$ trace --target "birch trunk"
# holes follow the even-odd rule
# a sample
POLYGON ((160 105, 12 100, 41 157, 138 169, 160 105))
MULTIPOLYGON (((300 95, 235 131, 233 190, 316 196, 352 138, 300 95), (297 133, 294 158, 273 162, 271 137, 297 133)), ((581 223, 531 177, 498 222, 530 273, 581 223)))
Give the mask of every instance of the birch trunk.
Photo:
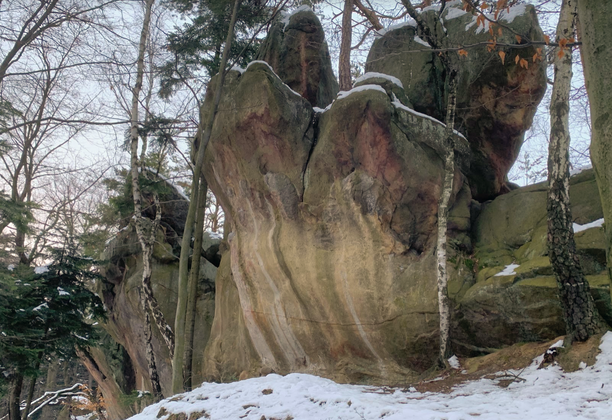
MULTIPOLYGON (((176 339, 172 370, 172 394, 183 392, 183 364, 185 341, 185 327, 188 293, 188 265, 190 245, 199 198, 199 181, 203 163, 205 149, 210 139, 215 118, 220 100, 226 73, 226 68, 234 35, 234 29, 241 0, 235 0, 226 40, 220 65, 219 79, 214 96, 212 109, 203 123, 203 128, 200 132, 199 143, 192 181, 192 194, 181 245, 181 252, 179 264, 179 281, 177 305, 175 320, 175 333, 176 339)), ((193 269, 199 270, 199 266, 193 269)))
POLYGON ((173 341, 171 335, 171 330, 167 325, 153 295, 151 284, 151 264, 154 241, 158 223, 161 216, 159 208, 156 208, 156 221, 153 222, 142 216, 142 197, 139 182, 139 166, 138 151, 139 135, 138 131, 139 119, 139 99, 142 88, 144 69, 144 59, 147 39, 150 29, 151 14, 154 0, 146 0, 143 24, 139 41, 136 78, 135 84, 132 90, 132 98, 130 116, 131 171, 134 206, 134 223, 142 251, 143 266, 141 304, 145 317, 144 329, 145 333, 146 355, 150 379, 154 396, 159 399, 162 395, 152 344, 152 330, 149 309, 153 315, 159 330, 172 353, 173 341))
POLYGON ((349 91, 352 87, 350 62, 352 35, 352 20, 353 0, 345 0, 343 13, 341 33, 341 40, 339 62, 339 87, 340 91, 349 91))
POLYGON ((448 218, 450 199, 452 194, 455 168, 454 163, 455 159, 453 138, 454 132, 454 123, 456 107, 457 81, 457 71, 449 70, 447 75, 449 90, 445 122, 446 126, 445 135, 446 140, 445 173, 444 181, 438 209, 438 229, 436 254, 438 267, 437 274, 437 287, 440 322, 440 334, 439 365, 446 368, 448 364, 447 359, 451 356, 450 341, 450 301, 448 295, 447 248, 447 240, 448 218))
POLYGON ((607 247, 607 264, 609 276, 612 280, 612 155, 610 147, 612 143, 612 78, 609 73, 612 60, 612 0, 580 0, 578 4, 579 21, 580 26, 582 61, 584 69, 585 82, 589 98, 592 123, 592 139, 590 149, 601 199, 605 222, 605 231, 607 247))
MULTIPOLYGON (((548 246, 549 256, 557 282, 568 336, 570 340, 584 341, 599 331, 599 318, 589 289, 589 285, 582 271, 574 240, 569 192, 569 148, 570 144, 569 121, 569 101, 572 73, 572 50, 566 50, 560 58, 557 48, 554 57, 554 84, 550 107, 551 132, 549 146, 548 170, 549 176, 547 204, 548 222, 548 246)), ((577 0, 564 0, 561 7, 560 19, 557 28, 557 40, 573 38, 574 34, 577 0)))

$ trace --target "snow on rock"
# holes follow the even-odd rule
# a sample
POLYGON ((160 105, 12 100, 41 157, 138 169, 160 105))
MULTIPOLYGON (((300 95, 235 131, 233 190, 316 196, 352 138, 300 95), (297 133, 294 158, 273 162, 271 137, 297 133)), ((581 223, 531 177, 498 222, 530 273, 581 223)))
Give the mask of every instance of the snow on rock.
POLYGON ((374 78, 382 78, 390 81, 398 86, 403 89, 403 85, 401 81, 397 78, 393 76, 382 73, 376 72, 367 72, 355 80, 354 84, 357 84, 363 81, 374 78))
POLYGON ((581 167, 580 167, 570 170, 570 177, 581 173, 586 170, 592 169, 592 166, 590 165, 586 165, 581 167))
POLYGON ((518 274, 514 271, 514 270, 520 266, 517 264, 509 264, 500 272, 494 275, 497 276, 509 276, 518 274))
POLYGON ((386 96, 387 93, 385 89, 378 85, 368 84, 367 84, 352 89, 348 91, 339 91, 337 100, 340 100, 345 98, 354 93, 362 91, 371 90, 375 90, 383 92, 386 96))
POLYGON ((467 12, 457 7, 448 7, 445 16, 444 14, 444 19, 447 20, 451 20, 462 16, 466 14, 467 14, 467 12))
POLYGON ((398 24, 392 25, 387 28, 377 31, 378 36, 383 36, 389 32, 402 28, 407 26, 416 27, 416 21, 415 21, 411 18, 410 18, 404 22, 398 24))
POLYGON ((286 13, 285 12, 281 21, 284 25, 283 30, 284 32, 286 30, 291 18, 293 15, 303 11, 308 11, 313 12, 311 8, 307 5, 303 5, 299 7, 290 12, 286 13))
POLYGON ((236 71, 242 74, 245 72, 245 69, 237 65, 235 65, 229 70, 234 71, 236 71))
POLYGON ((60 296, 69 295, 70 295, 70 293, 65 291, 65 290, 60 287, 57 287, 58 292, 60 296))
POLYGON ((213 420, 258 420, 265 418, 304 420, 318 419, 343 420, 375 419, 396 420, 414 419, 425 420, 442 419, 515 420, 536 419, 541 420, 608 419, 612 410, 612 389, 609 385, 612 374, 612 331, 603 336, 596 364, 568 374, 555 364, 538 370, 540 356, 522 371, 508 371, 504 376, 515 375, 521 379, 501 388, 495 379, 482 379, 456 386, 450 393, 417 392, 413 386, 407 390, 398 388, 391 392, 374 387, 342 384, 311 375, 294 373, 283 377, 275 374, 233 383, 206 383, 193 391, 150 406, 131 419, 136 420, 167 420, 171 414, 184 413, 188 418, 191 413, 213 420))
MULTIPOLYGON (((428 115, 421 113, 410 108, 401 103, 397 97, 394 94, 392 104, 397 108, 401 109, 419 117, 428 119, 446 128, 446 124, 428 115)), ((453 133, 458 136, 467 141, 467 139, 460 133, 457 130, 453 130, 453 133)))
POLYGON ((451 367, 458 370, 461 369, 460 361, 459 360, 456 355, 454 355, 448 359, 448 362, 451 367))
POLYGON ((428 48, 431 48, 431 46, 425 41, 418 36, 416 34, 414 37, 414 41, 419 44, 423 45, 428 48))
POLYGON ((574 233, 577 233, 589 229, 598 227, 602 227, 604 223, 604 219, 602 218, 592 222, 582 225, 575 223, 573 223, 573 227, 574 233))
POLYGON ((7 267, 7 268, 9 271, 13 271, 15 269, 15 265, 13 264, 9 264, 7 267))
POLYGON ((222 234, 218 232, 214 232, 209 230, 206 230, 206 232, 209 236, 212 239, 216 239, 221 240, 223 239, 223 235, 222 234))

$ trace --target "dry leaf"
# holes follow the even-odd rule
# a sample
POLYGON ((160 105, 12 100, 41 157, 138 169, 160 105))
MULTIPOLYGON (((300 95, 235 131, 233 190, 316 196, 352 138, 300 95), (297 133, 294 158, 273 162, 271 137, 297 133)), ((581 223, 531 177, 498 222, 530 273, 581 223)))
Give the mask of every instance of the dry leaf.
POLYGON ((520 57, 518 54, 515 58, 515 64, 518 64, 520 59, 520 57))
POLYGON ((501 36, 502 36, 502 32, 503 32, 501 27, 499 28, 498 29, 498 35, 501 36))
POLYGON ((506 53, 503 51, 499 51, 498 53, 501 59, 503 65, 504 63, 505 65, 505 59, 506 53))
POLYGON ((564 51, 563 49, 559 49, 558 53, 557 54, 560 59, 564 57, 564 51))
POLYGON ((526 59, 520 59, 520 66, 526 69, 528 69, 528 63, 526 59))
POLYGON ((520 44, 522 39, 519 35, 515 35, 515 37, 518 43, 520 44))
POLYGON ((544 38, 546 45, 549 45, 550 41, 550 37, 547 35, 545 35, 544 38))
POLYGON ((458 51, 459 56, 467 56, 468 54, 467 50, 461 49, 459 50, 458 51))

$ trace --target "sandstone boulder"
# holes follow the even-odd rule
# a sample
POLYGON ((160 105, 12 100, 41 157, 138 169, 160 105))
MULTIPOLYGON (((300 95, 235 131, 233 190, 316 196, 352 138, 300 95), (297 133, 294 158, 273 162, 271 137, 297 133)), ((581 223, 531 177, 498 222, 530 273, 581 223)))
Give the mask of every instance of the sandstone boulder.
MULTIPOLYGON (((309 102, 286 86, 267 63, 254 62, 243 72, 229 72, 220 109, 206 154, 204 170, 211 189, 220 200, 234 231, 229 236, 229 251, 223 257, 216 283, 216 310, 210 338, 204 355, 209 380, 252 376, 265 369, 280 373, 309 372, 345 381, 361 381, 366 377, 378 382, 402 380, 429 366, 435 356, 437 313, 434 253, 437 208, 444 170, 442 156, 443 123, 409 109, 379 84, 366 84, 340 95, 326 111, 315 113, 309 102)), ((467 140, 457 136, 456 196, 464 181, 460 169, 466 170, 470 160, 467 140)), ((205 103, 203 113, 209 112, 210 101, 205 103)), ((456 214, 469 214, 469 208, 456 214)), ((470 199, 460 201, 468 207, 470 199)))
MULTIPOLYGON (((473 196, 480 201, 493 198, 500 193, 507 192, 506 177, 519 152, 525 132, 530 126, 537 107, 546 89, 545 61, 532 62, 537 47, 517 48, 501 47, 490 53, 485 45, 492 37, 487 28, 476 25, 476 17, 461 10, 461 2, 449 2, 441 17, 452 46, 462 47, 481 43, 480 47, 466 48, 468 55, 460 60, 456 128, 468 138, 473 154, 473 158, 468 176, 473 196), (527 69, 515 61, 516 56, 528 60, 527 69), (500 50, 506 53, 504 63, 496 52, 500 50)), ((366 71, 385 73, 399 78, 403 84, 407 95, 416 110, 444 121, 444 105, 439 93, 445 78, 443 67, 428 45, 419 37, 414 23, 408 23, 391 28, 375 41, 367 58, 366 71)), ((501 22, 506 26, 499 35, 497 26, 493 32, 499 44, 517 44, 517 33, 524 44, 527 40, 542 41, 543 37, 533 6, 518 5, 500 15, 501 22)), ((437 10, 429 10, 422 15, 429 21, 437 22, 437 10)), ((438 24, 438 31, 445 30, 438 24)))
MULTIPOLYGON (((539 341, 552 339, 565 333, 565 328, 556 283, 547 253, 546 184, 542 183, 518 189, 485 204, 474 225, 475 252, 469 261, 475 276, 475 285, 463 285, 464 293, 455 295, 458 306, 454 336, 464 351, 474 347, 497 348, 521 341, 539 341), (502 271, 510 264, 517 265, 513 270, 502 271)), ((583 269, 591 287, 591 292, 600 313, 608 323, 612 323, 612 307, 610 301, 610 281, 606 273, 605 240, 602 226, 577 232, 575 237, 583 269)), ((574 220, 578 225, 585 225, 603 217, 593 170, 588 170, 571 178, 570 195, 574 220)), ((456 278, 452 281, 465 281, 468 277, 456 278)))
POLYGON ((259 51, 256 59, 265 61, 270 64, 277 75, 292 89, 307 99, 312 106, 324 108, 334 100, 338 91, 338 84, 332 70, 328 48, 323 29, 319 20, 309 7, 303 6, 275 21, 269 33, 259 51))

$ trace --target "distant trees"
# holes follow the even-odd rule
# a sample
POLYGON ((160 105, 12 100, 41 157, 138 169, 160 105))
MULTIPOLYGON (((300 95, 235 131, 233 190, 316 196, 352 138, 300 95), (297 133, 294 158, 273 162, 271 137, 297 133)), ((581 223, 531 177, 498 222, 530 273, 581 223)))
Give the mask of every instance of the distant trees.
POLYGON ((87 285, 95 279, 97 275, 91 271, 92 260, 80 258, 67 249, 54 252, 52 264, 40 268, 34 269, 22 266, 0 269, 0 363, 0 387, 8 385, 9 403, 9 420, 21 420, 21 414, 26 419, 33 393, 33 388, 41 363, 46 356, 61 357, 73 357, 77 347, 91 345, 95 342, 96 335, 93 323, 104 316, 103 304, 95 294, 88 290, 87 285), (32 378, 27 394, 25 413, 20 412, 20 396, 25 378, 32 378))

